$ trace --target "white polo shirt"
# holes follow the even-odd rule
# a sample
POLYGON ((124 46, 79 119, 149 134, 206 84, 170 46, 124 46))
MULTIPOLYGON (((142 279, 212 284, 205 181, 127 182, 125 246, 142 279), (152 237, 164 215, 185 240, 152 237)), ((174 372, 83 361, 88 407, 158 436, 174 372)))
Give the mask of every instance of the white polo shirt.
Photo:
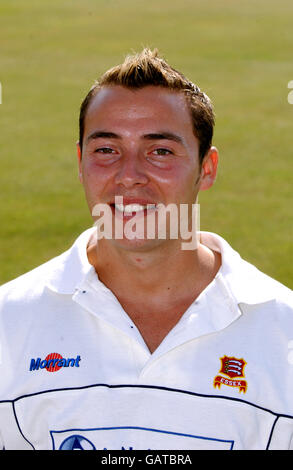
POLYGON ((95 228, 83 232, 68 251, 0 288, 0 446, 6 449, 97 449, 146 450, 174 449, 288 449, 293 447, 293 309, 292 291, 263 274, 244 260, 218 235, 201 232, 201 243, 222 253, 222 266, 214 279, 193 303, 152 355, 138 330, 111 291, 99 280, 95 271, 88 261, 86 251, 87 244, 95 228))

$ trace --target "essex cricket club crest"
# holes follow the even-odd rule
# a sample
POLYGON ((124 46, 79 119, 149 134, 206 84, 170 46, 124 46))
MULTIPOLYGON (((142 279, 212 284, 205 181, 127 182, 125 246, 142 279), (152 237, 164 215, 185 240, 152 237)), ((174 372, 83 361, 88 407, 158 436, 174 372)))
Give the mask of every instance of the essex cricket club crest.
POLYGON ((246 364, 245 360, 232 357, 225 356, 220 358, 221 362, 221 368, 218 373, 228 376, 228 378, 218 375, 214 378, 214 382, 213 384, 215 388, 219 388, 223 385, 227 385, 233 387, 238 387, 240 392, 246 393, 247 388, 247 384, 246 380, 243 380, 244 376, 244 368, 246 364))

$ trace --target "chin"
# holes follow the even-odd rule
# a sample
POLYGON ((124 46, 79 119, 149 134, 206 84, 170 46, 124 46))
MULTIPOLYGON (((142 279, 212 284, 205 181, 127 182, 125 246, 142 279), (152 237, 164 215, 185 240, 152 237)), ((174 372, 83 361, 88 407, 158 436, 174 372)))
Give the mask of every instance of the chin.
POLYGON ((115 247, 121 250, 129 251, 129 252, 133 251, 146 252, 161 247, 166 241, 167 240, 155 239, 139 239, 137 238, 132 240, 125 238, 121 239, 117 239, 109 240, 115 247))

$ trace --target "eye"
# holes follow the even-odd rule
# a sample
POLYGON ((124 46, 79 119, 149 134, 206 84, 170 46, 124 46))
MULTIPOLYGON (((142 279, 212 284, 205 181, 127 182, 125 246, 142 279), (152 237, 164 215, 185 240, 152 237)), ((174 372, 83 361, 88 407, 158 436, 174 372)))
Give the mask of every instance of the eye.
POLYGON ((173 153, 173 152, 167 149, 163 148, 159 148, 157 149, 156 149, 152 152, 156 155, 164 156, 167 155, 172 155, 173 153))
POLYGON ((116 152, 112 149, 107 147, 102 147, 104 148, 98 148, 93 152, 97 153, 106 154, 111 154, 116 152))

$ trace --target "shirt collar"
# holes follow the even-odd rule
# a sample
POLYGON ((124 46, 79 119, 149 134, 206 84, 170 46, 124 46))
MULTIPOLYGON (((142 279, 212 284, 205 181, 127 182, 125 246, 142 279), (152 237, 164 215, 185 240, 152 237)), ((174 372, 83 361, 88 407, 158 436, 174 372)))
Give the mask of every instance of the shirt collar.
POLYGON ((201 232, 200 239, 203 244, 213 250, 221 253, 222 257, 222 261, 221 272, 226 285, 237 304, 243 303, 252 304, 258 304, 270 301, 276 298, 281 284, 260 271, 255 266, 244 260, 221 236, 208 232, 201 232))
POLYGON ((50 290, 60 294, 73 294, 78 287, 93 269, 94 270, 93 266, 89 263, 87 255, 87 245, 92 234, 96 231, 96 227, 91 227, 82 233, 75 241, 71 248, 51 261, 52 265, 52 269, 47 280, 46 285, 50 290))
MULTIPOLYGON (((210 232, 200 232, 200 241, 206 246, 213 250, 221 253, 222 258, 221 275, 230 294, 237 304, 241 303, 256 304, 266 302, 275 298, 278 283, 262 273, 252 265, 241 258, 239 254, 220 236, 210 232)), ((54 292, 62 294, 73 294, 78 287, 83 284, 85 278, 92 275, 94 268, 89 262, 87 256, 87 245, 90 238, 96 231, 96 227, 91 227, 82 233, 76 240, 70 249, 61 255, 51 261, 53 266, 45 285, 54 292)))

